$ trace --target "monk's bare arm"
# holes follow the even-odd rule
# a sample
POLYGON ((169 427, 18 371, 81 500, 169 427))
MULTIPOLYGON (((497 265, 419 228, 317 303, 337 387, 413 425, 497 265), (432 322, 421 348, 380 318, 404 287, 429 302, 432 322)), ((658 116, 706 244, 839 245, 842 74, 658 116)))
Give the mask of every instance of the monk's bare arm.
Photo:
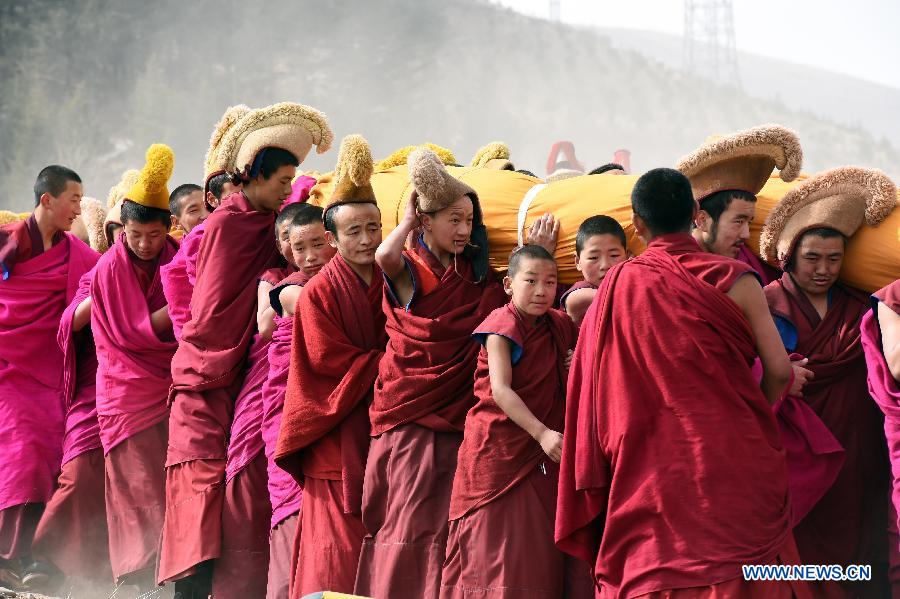
POLYGON ((509 418, 524 430, 537 441, 552 460, 558 463, 561 457, 562 435, 550 429, 537 419, 521 398, 511 387, 512 374, 511 345, 509 340, 499 335, 488 335, 486 342, 490 380, 493 399, 509 418))
POLYGON ((166 305, 150 315, 151 326, 158 338, 165 339, 172 337, 173 333, 172 321, 171 320, 168 311, 168 306, 166 305))
POLYGON ((73 331, 80 331, 90 324, 91 320, 91 312, 92 302, 91 297, 86 297, 77 307, 73 316, 73 331))
POLYGON ((882 344, 884 353, 889 369, 895 380, 900 381, 900 316, 883 303, 879 302, 877 308, 878 319, 882 337, 882 344))
POLYGON ((261 336, 266 339, 271 339, 273 333, 275 328, 274 319, 275 315, 274 310, 271 306, 269 294, 273 287, 270 283, 260 280, 258 287, 257 314, 257 328, 261 336))
POLYGON ((791 379, 791 365, 758 280, 752 276, 746 275, 739 278, 728 294, 739 306, 747 319, 755 337, 757 350, 763 369, 761 388, 771 405, 780 399, 791 379))
POLYGON ((407 305, 412 298, 414 288, 412 279, 402 255, 408 235, 420 224, 416 213, 415 202, 411 197, 402 220, 398 225, 382 242, 376 250, 375 260, 390 281, 394 292, 401 305, 407 305))
POLYGON ((570 293, 566 299, 565 308, 566 313, 570 316, 576 326, 580 327, 582 321, 596 294, 596 290, 592 289, 580 289, 570 293))
POLYGON ((281 303, 284 315, 291 316, 295 314, 297 304, 302 294, 303 286, 299 285, 288 285, 283 287, 279 293, 279 300, 281 303))

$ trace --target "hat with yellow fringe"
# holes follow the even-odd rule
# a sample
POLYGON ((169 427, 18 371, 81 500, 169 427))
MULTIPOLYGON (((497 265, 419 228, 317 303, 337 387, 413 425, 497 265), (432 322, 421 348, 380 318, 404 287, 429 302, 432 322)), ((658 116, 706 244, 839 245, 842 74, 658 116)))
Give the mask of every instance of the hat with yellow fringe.
POLYGON ((787 260, 794 250, 798 239, 806 232, 815 228, 830 228, 836 230, 846 237, 851 237, 864 222, 870 226, 878 226, 897 206, 897 187, 885 174, 877 170, 851 166, 846 166, 825 171, 806 180, 786 193, 780 202, 769 213, 760 235, 760 255, 771 263, 787 260))
POLYGON ((370 182, 373 171, 373 162, 370 147, 366 139, 357 134, 347 136, 342 140, 334 173, 334 187, 330 198, 325 207, 326 212, 332 208, 349 203, 366 203, 377 204, 375 194, 370 182))
POLYGON ((778 167, 780 178, 786 182, 792 181, 800 174, 803 158, 802 150, 796 132, 779 125, 763 125, 725 136, 717 136, 709 140, 694 152, 681 158, 675 167, 690 180, 695 200, 700 201, 717 192, 740 190, 756 195, 763 188, 774 168, 778 167))
POLYGON ((108 193, 107 200, 107 209, 112 208, 118 203, 122 201, 127 193, 137 182, 140 175, 140 171, 136 169, 129 169, 123 173, 119 182, 111 187, 108 193))
POLYGON ((456 159, 452 151, 448 149, 432 143, 426 143, 421 146, 408 146, 398 149, 389 156, 379 162, 375 166, 375 171, 378 172, 402 165, 407 164, 409 155, 418 148, 423 147, 427 148, 437 155, 440 161, 445 165, 449 165, 456 164, 456 159))
POLYGON ((104 224, 107 212, 102 202, 94 198, 85 196, 81 200, 80 204, 81 210, 80 218, 84 225, 87 238, 86 242, 97 252, 102 253, 108 249, 108 245, 104 232, 104 224))
POLYGON ((10 224, 21 220, 18 214, 7 210, 0 210, 0 226, 10 224))
POLYGON ((505 143, 497 141, 489 143, 478 150, 470 163, 470 166, 499 170, 515 170, 513 163, 509 160, 510 156, 510 152, 509 148, 505 143))
POLYGON ((172 174, 174 167, 174 154, 169 146, 157 143, 150 146, 146 153, 146 162, 139 175, 138 179, 125 195, 125 199, 150 208, 169 211, 169 192, 167 186, 168 181, 172 174))
POLYGON ((264 108, 251 110, 239 118, 223 135, 219 144, 218 157, 225 171, 245 178, 249 177, 255 161, 260 152, 267 148, 279 148, 289 152, 302 164, 311 149, 315 145, 319 154, 326 152, 331 146, 333 135, 324 114, 308 106, 291 102, 282 102, 264 108))

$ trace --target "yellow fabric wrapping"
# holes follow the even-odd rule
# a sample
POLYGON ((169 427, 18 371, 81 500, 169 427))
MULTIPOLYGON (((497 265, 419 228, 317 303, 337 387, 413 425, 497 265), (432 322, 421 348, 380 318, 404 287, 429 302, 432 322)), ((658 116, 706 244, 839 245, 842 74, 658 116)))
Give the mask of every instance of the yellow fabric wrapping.
MULTIPOLYGON (((636 235, 631 220, 630 193, 638 177, 634 175, 595 175, 575 177, 548 184, 533 197, 525 219, 525 231, 541 215, 551 211, 561 222, 558 245, 555 255, 561 281, 570 284, 582 279, 574 264, 575 238, 579 225, 590 216, 604 214, 614 218, 625 228, 629 251, 637 256, 645 247, 636 235)), ((506 269, 510 252, 516 247, 518 236, 517 223, 519 207, 529 190, 543 181, 517 172, 468 167, 447 167, 450 173, 468 184, 478 192, 487 227, 491 254, 491 266, 501 271, 506 269)), ((863 225, 849 242, 841 279, 845 283, 870 293, 900 278, 900 209, 893 212, 879 227, 874 228, 863 225)), ((385 236, 395 228, 412 191, 406 165, 373 174, 372 183, 381 212, 385 236)), ((803 174, 793 183, 785 183, 774 174, 759 195, 755 220, 751 226, 750 246, 757 255, 759 234, 769 212, 788 190, 806 178, 803 174)), ((331 192, 331 173, 320 176, 318 185, 312 189, 310 202, 323 206, 331 192)))

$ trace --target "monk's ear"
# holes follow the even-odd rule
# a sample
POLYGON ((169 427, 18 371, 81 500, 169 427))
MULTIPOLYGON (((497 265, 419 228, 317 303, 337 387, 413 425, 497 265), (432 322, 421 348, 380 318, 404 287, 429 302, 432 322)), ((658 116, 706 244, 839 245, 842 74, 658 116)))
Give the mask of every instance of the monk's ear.
POLYGON ((695 210, 694 221, 696 227, 705 233, 709 233, 713 224, 713 220, 709 213, 701 209, 696 211, 695 210))
POLYGON ((336 249, 337 248, 336 237, 331 231, 327 230, 325 232, 325 239, 328 244, 332 247, 336 249))
POLYGON ((219 201, 211 191, 206 191, 206 203, 213 208, 218 208, 219 201))
POLYGON ((39 204, 45 209, 50 209, 50 203, 54 197, 50 193, 46 192, 40 196, 39 204))
POLYGON ((179 222, 177 218, 174 214, 170 214, 170 222, 171 224, 170 229, 175 229, 179 226, 179 222))
POLYGON ((634 226, 636 234, 641 238, 645 239, 649 232, 645 222, 640 216, 635 213, 632 213, 632 222, 634 226))
POLYGON ((503 280, 503 284, 505 293, 509 296, 511 297, 512 293, 512 289, 511 284, 512 282, 510 277, 509 276, 505 276, 503 280))

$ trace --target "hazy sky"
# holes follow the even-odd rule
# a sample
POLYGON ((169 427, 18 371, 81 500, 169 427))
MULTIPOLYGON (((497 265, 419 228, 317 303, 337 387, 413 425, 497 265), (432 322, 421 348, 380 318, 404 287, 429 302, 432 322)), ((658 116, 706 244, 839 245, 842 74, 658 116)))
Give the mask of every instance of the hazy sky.
MULTIPOLYGON (((900 5, 899 0, 733 0, 736 43, 739 50, 819 67, 900 88, 900 5)), ((560 0, 562 21, 571 23, 658 31, 680 35, 683 30, 683 2, 679 0, 560 0)), ((491 0, 531 15, 547 17, 550 0, 491 0)))

